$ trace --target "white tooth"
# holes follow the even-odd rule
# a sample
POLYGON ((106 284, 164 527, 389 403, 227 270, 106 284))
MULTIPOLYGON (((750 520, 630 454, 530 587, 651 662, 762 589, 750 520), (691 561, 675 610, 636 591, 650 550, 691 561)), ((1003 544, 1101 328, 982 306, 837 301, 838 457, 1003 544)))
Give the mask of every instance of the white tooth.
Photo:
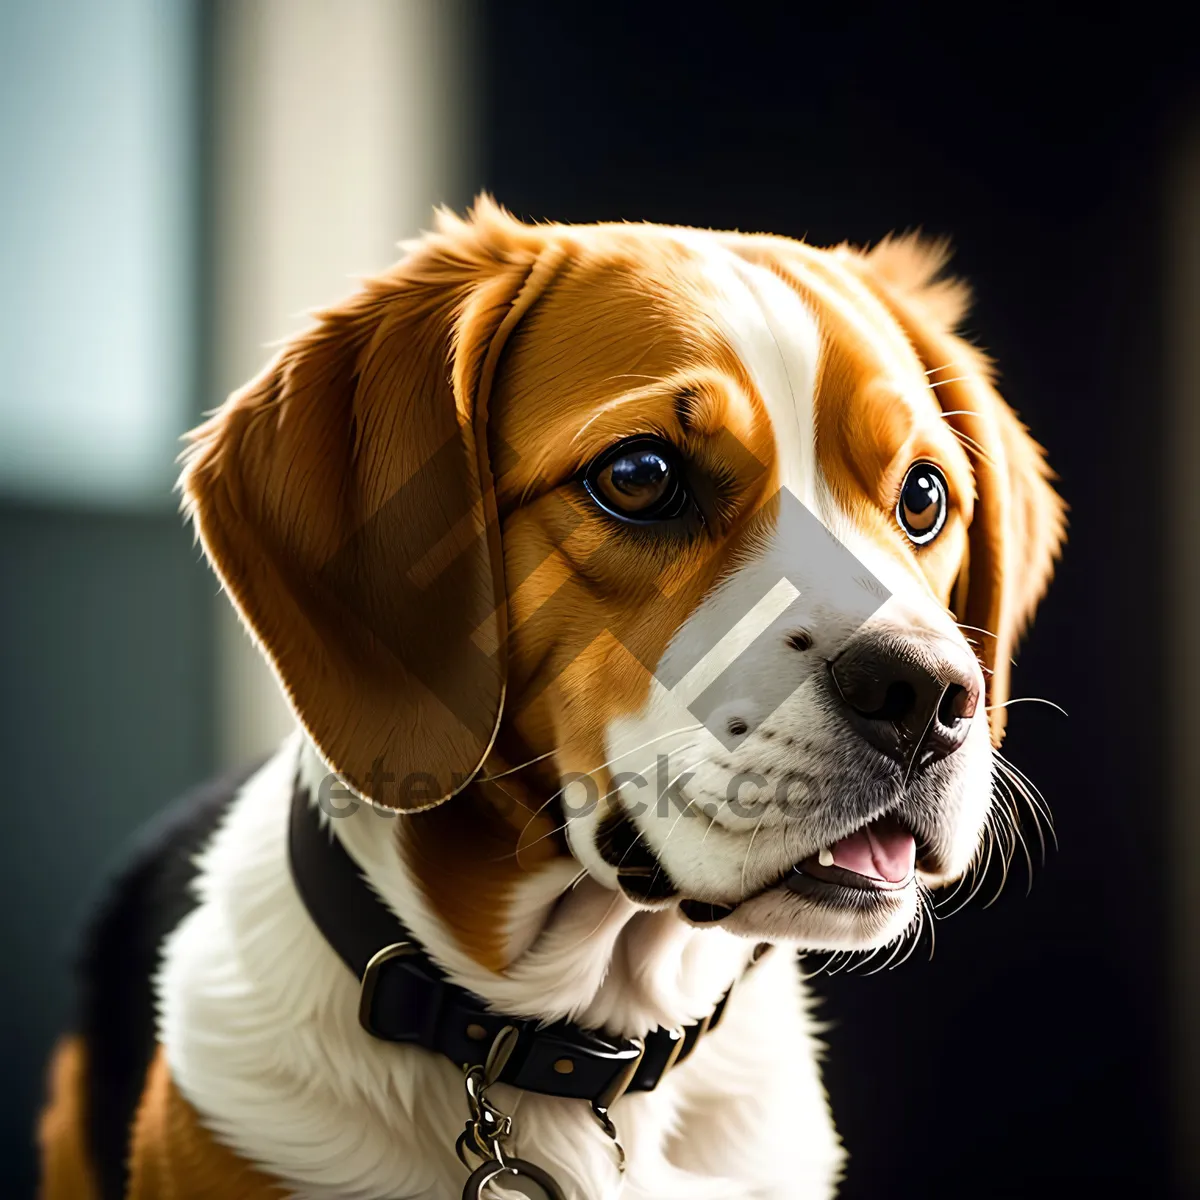
POLYGON ((830 848, 823 848, 819 851, 818 860, 820 865, 826 867, 834 865, 834 857, 830 848))

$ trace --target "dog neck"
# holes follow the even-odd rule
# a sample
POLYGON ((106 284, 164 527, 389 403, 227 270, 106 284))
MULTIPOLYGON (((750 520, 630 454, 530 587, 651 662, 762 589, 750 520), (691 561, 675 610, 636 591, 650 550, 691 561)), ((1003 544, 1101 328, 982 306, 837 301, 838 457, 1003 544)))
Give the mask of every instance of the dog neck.
MULTIPOLYGON (((551 859, 535 872, 508 913, 512 961, 500 972, 479 966, 406 868, 400 833, 407 819, 359 808, 327 821, 373 888, 452 980, 478 994, 499 1013, 570 1019, 614 1034, 638 1038, 657 1025, 675 1028, 709 1015, 735 976, 740 977, 719 1029, 653 1091, 624 1096, 614 1117, 629 1163, 621 1176, 614 1147, 585 1102, 498 1087, 497 1098, 516 1119, 515 1153, 550 1170, 569 1195, 663 1200, 738 1195, 827 1195, 840 1158, 811 1049, 812 1030, 791 956, 775 953, 742 977, 752 946, 718 930, 692 930, 670 912, 639 912, 626 900, 579 876, 575 864, 551 859), (793 1162, 786 1190, 772 1189, 778 1162, 793 1162)), ((302 787, 318 787, 328 771, 297 736, 243 786, 199 861, 198 905, 169 936, 156 982, 158 1033, 173 1079, 187 1102, 244 1157, 305 1196, 449 1196, 461 1194, 463 1170, 453 1148, 468 1110, 461 1067, 437 1053, 369 1037, 359 1022, 359 983, 311 920, 289 869, 288 834, 300 761, 302 787)), ((460 882, 471 902, 469 871, 460 882)))
MULTIPOLYGON (((377 894, 412 933, 452 981, 481 996, 496 1011, 551 1020, 565 1018, 618 1035, 637 1038, 658 1027, 674 1028, 704 1019, 747 965, 753 945, 721 930, 698 930, 682 922, 674 910, 645 910, 584 874, 578 862, 569 856, 553 857, 516 878, 498 934, 507 950, 501 971, 482 964, 465 947, 444 915, 436 911, 405 860, 406 823, 418 819, 343 798, 321 803, 331 795, 329 770, 307 739, 299 748, 298 784, 316 795, 331 828, 377 894)), ((457 883, 469 898, 473 880, 469 873, 457 883)))

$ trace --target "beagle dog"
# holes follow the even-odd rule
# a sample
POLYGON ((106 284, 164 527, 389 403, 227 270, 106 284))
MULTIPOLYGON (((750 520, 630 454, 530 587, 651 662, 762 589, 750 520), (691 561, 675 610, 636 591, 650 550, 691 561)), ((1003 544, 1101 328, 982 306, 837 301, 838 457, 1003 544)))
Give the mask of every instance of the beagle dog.
POLYGON ((56 1049, 41 1130, 44 1199, 546 1196, 635 1200, 830 1197, 844 1160, 821 1084, 816 1035, 795 950, 896 951, 916 934, 931 891, 963 877, 1009 818, 998 788, 1011 656, 1053 569, 1065 522, 1042 452, 995 390, 988 360, 955 332, 968 302, 964 285, 940 278, 944 249, 912 237, 822 250, 787 238, 636 224, 524 225, 483 197, 464 220, 445 213, 393 268, 329 311, 191 435, 180 488, 205 554, 289 699, 298 730, 250 776, 208 788, 163 820, 113 889, 88 938, 79 1025, 56 1049))

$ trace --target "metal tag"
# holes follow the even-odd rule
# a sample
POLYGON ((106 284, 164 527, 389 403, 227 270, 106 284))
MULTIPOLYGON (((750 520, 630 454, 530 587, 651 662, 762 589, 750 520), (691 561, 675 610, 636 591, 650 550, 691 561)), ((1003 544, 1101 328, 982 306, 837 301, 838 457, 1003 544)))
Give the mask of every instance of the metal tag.
POLYGON ((565 1194, 550 1174, 536 1165, 520 1158, 506 1157, 503 1163, 492 1161, 485 1162, 472 1172, 463 1189, 462 1200, 486 1200, 485 1191, 489 1183, 500 1180, 500 1176, 511 1176, 518 1190, 525 1190, 520 1188, 520 1181, 527 1180, 538 1186, 544 1192, 546 1200, 566 1200, 565 1194))

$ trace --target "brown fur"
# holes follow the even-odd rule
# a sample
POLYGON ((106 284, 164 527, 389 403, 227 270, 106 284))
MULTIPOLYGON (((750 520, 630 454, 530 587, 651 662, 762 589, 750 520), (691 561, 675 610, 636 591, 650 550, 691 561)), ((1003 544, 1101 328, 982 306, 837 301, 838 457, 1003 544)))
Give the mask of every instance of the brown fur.
POLYGON ((594 772, 603 788, 603 733, 608 720, 645 702, 652 668, 669 640, 721 573, 737 564, 736 546, 752 535, 756 507, 770 485, 772 452, 765 415, 744 371, 704 314, 704 283, 692 263, 632 231, 606 230, 571 236, 572 259, 513 336, 496 382, 490 407, 499 499, 511 635, 505 720, 491 772, 554 752, 553 760, 487 789, 520 824, 507 831, 481 810, 479 789, 469 789, 456 813, 422 813, 406 826, 405 858, 431 901, 479 962, 498 970, 505 966, 504 916, 517 879, 562 849, 549 835, 558 808, 520 799, 524 787, 553 796, 559 771, 594 772), (740 470, 739 507, 731 508, 715 540, 678 545, 667 559, 648 541, 616 536, 571 481, 591 458, 622 435, 658 430, 687 446, 692 457, 740 470), (464 863, 473 883, 468 894, 460 888, 464 863))
POLYGON ((1012 654, 1049 582, 1065 533, 1066 507, 1051 485, 1052 476, 1043 451, 994 388, 987 358, 957 335, 928 296, 936 266, 924 277, 899 278, 879 270, 873 254, 859 259, 857 264, 907 334, 933 380, 946 380, 935 390, 946 421, 960 437, 974 470, 977 507, 960 571, 959 598, 954 608, 975 641, 988 672, 989 715, 994 742, 999 746, 1006 726, 1012 654))
POLYGON ((948 605, 973 514, 973 480, 970 461, 943 419, 921 362, 890 314, 838 255, 777 238, 756 238, 741 250, 762 265, 770 266, 798 291, 815 314, 824 337, 820 375, 815 402, 817 453, 823 476, 842 508, 879 546, 918 578, 923 578, 937 601, 948 605), (947 525, 934 544, 918 549, 897 535, 893 513, 906 470, 920 458, 938 463, 951 487, 952 510, 947 525))
POLYGON ((986 669, 990 725, 994 744, 1000 745, 1006 722, 1011 660, 1016 644, 1047 584, 1065 532, 1065 506, 1052 487, 1044 453, 994 388, 988 359, 953 331, 968 306, 969 290, 959 281, 938 278, 947 258, 946 246, 910 237, 886 240, 867 254, 843 247, 827 252, 779 238, 740 239, 737 250, 774 269, 796 287, 814 309, 826 338, 816 406, 818 455, 825 476, 841 502, 861 526, 878 532, 877 541, 924 576, 936 598, 953 608, 986 669), (952 512, 946 528, 931 546, 913 549, 894 536, 892 515, 905 469, 918 458, 936 462, 951 485, 952 512))
POLYGON ((87 1047, 79 1037, 65 1037, 55 1047, 49 1073, 49 1097, 38 1124, 38 1140, 40 1156, 40 1177, 39 1200, 96 1200, 98 1194, 93 1176, 87 1140, 87 1102, 86 1097, 87 1047))
MULTIPOLYGON (((282 1188, 251 1167, 201 1124, 194 1109, 179 1095, 160 1047, 147 1073, 130 1140, 128 1200, 271 1200, 285 1195, 282 1188)), ((94 1179, 87 1139, 87 1110, 86 1101, 87 1047, 79 1037, 66 1037, 57 1045, 50 1068, 49 1098, 39 1121, 40 1179, 39 1200, 97 1200, 99 1192, 94 1179)))
MULTIPOLYGON (((399 265, 322 319, 196 434, 182 483, 204 544, 233 598, 274 664, 301 719, 327 759, 362 793, 405 810, 430 806, 455 789, 484 761, 497 782, 473 784, 448 808, 417 815, 400 826, 405 855, 425 893, 468 951, 492 970, 505 966, 504 919, 516 881, 562 851, 552 799, 563 771, 595 772, 603 789, 604 730, 613 717, 641 707, 662 649, 715 583, 743 561, 770 527, 779 475, 764 401, 709 315, 712 287, 692 252, 642 226, 522 226, 484 199, 466 223, 445 216, 399 265), (640 432, 664 435, 722 484, 706 531, 670 546, 617 529, 582 497, 577 474, 614 440, 640 432), (386 790, 375 768, 433 772, 439 780, 413 797, 386 790), (473 707, 466 724, 429 692, 443 664, 473 707), (428 487, 405 488, 440 446, 450 446, 428 487), (475 663, 453 662, 452 649, 476 647, 475 663), (442 573, 454 586, 422 586, 442 573)), ((778 272, 814 310, 824 340, 816 403, 818 458, 827 481, 854 520, 968 624, 982 627, 980 656, 988 669, 993 737, 1002 735, 1010 648, 1047 578, 1063 522, 1039 451, 992 388, 984 360, 951 332, 967 301, 961 285, 936 281, 945 251, 909 240, 886 241, 871 254, 819 250, 785 239, 724 235, 724 245, 778 272), (917 551, 896 533, 893 512, 905 470, 918 457, 937 461, 952 487, 952 518, 937 542, 917 551)))
POLYGON ((278 1200, 286 1194, 283 1188, 249 1165, 201 1124, 195 1110, 181 1095, 171 1077, 163 1051, 159 1047, 148 1071, 147 1080, 135 1121, 131 1145, 128 1200, 278 1200))
MULTIPOLYGON (((709 316, 710 284, 688 250, 638 226, 524 227, 484 200, 466 222, 444 215, 402 262, 317 322, 194 434, 181 484, 205 549, 320 751, 362 794, 413 814, 397 824, 403 852, 429 902, 468 954, 497 973, 507 966, 506 919, 518 883, 565 852, 552 799, 564 772, 594 773, 603 786, 604 732, 612 718, 642 706, 662 650, 718 580, 741 565, 771 527, 780 472, 764 400, 709 316), (719 480, 703 534, 670 545, 618 529, 583 498, 577 475, 598 452, 635 432, 668 436, 703 474, 719 480), (433 777, 414 791, 400 785, 414 771, 433 777)), ((1041 451, 994 389, 986 359, 953 332, 968 302, 964 286, 939 279, 946 251, 914 239, 887 240, 871 252, 817 250, 783 238, 725 236, 723 244, 784 278, 814 311, 823 340, 815 408, 821 474, 852 519, 969 626, 987 671, 993 741, 1002 739, 1011 652, 1050 575, 1065 521, 1041 451), (952 515, 942 536, 918 550, 898 535, 892 515, 905 470, 919 458, 938 462, 951 485, 952 515)), ((131 1200, 268 1200, 282 1191, 205 1128, 174 1084, 161 1049, 149 1070, 131 1141, 131 1200)), ((49 1103, 39 1123, 43 1200, 95 1200, 86 1141, 86 1046, 65 1038, 52 1060, 49 1103)))
POLYGON ((443 235, 430 237, 406 259, 289 345, 260 376, 193 434, 181 484, 203 544, 231 597, 273 664, 299 717, 331 766, 363 794, 380 798, 385 775, 396 785, 387 803, 418 808, 450 796, 479 766, 492 742, 503 704, 506 610, 487 442, 487 389, 503 339, 555 272, 554 253, 515 235, 498 245, 446 220, 443 235), (421 792, 400 786, 415 771, 434 776, 421 792), (429 588, 430 558, 453 565, 429 588))

